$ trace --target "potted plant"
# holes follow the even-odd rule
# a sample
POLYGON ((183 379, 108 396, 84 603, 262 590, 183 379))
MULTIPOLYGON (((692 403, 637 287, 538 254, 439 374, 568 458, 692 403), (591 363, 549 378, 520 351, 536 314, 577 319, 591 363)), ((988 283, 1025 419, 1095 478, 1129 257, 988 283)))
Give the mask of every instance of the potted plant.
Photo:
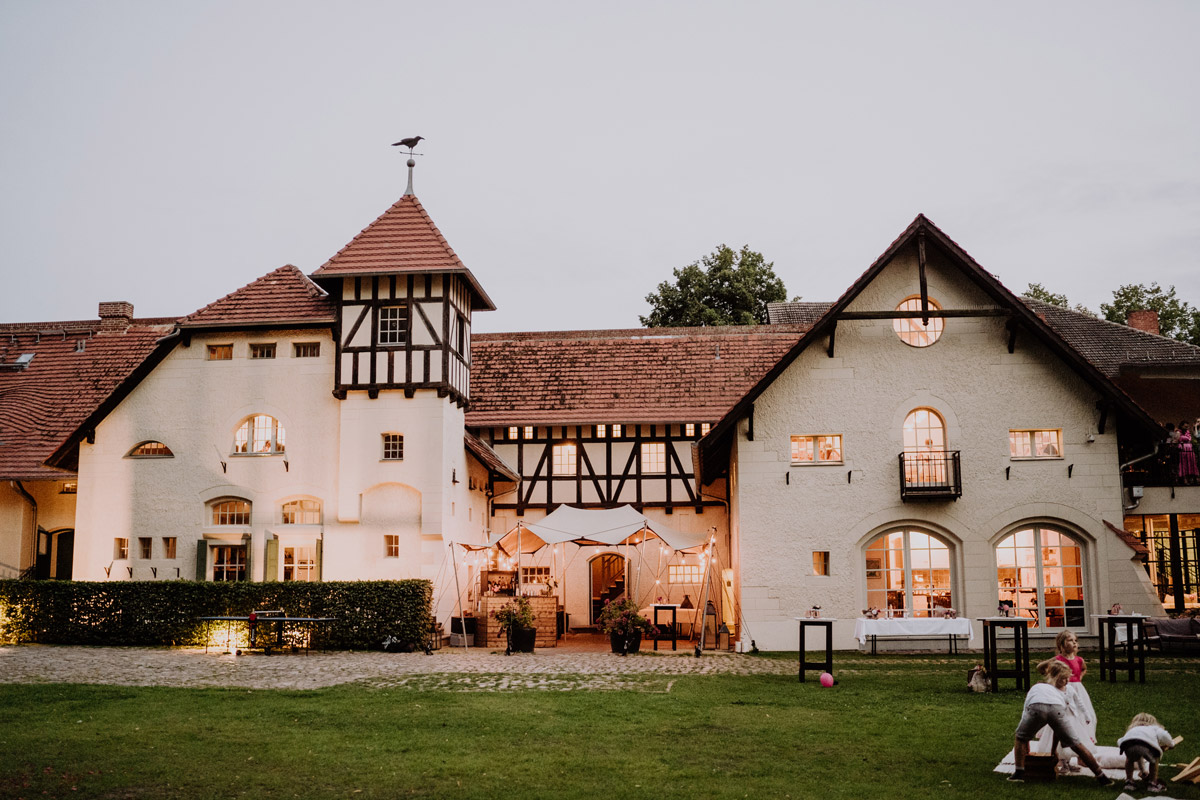
POLYGON ((536 640, 536 629, 533 624, 535 615, 532 606, 527 598, 519 596, 512 601, 494 612, 492 616, 500 622, 500 630, 505 633, 507 642, 506 655, 516 652, 533 652, 536 640))
POLYGON ((597 620, 602 632, 609 634, 612 652, 624 655, 628 652, 638 652, 644 634, 657 634, 657 629, 644 617, 639 614, 636 604, 629 598, 615 602, 607 602, 597 620))

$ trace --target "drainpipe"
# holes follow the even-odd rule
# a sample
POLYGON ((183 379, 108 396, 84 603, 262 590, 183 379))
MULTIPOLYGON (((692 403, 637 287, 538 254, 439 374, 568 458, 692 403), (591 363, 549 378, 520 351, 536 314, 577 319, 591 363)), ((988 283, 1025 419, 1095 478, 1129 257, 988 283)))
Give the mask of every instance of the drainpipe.
POLYGON ((30 561, 31 565, 36 564, 36 554, 38 523, 37 519, 38 513, 38 507, 37 502, 33 496, 28 492, 19 480, 12 480, 10 483, 15 491, 25 499, 30 504, 32 515, 32 544, 29 549, 30 561))
MULTIPOLYGON (((1138 463, 1154 457, 1158 454, 1161 446, 1161 442, 1156 442, 1153 449, 1150 453, 1121 464, 1118 471, 1123 474, 1126 469, 1131 466, 1138 463)), ((1131 506, 1123 506, 1123 510, 1127 512, 1137 508, 1140 503, 1140 498, 1136 498, 1131 506)))

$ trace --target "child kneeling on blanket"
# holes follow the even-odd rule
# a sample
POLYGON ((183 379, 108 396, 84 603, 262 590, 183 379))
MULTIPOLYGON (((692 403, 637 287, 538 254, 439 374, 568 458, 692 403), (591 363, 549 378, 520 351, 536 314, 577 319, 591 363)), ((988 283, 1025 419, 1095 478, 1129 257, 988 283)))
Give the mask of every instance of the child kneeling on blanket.
POLYGON ((1048 666, 1044 682, 1036 684, 1029 691, 1025 699, 1022 717, 1014 735, 1014 752, 1015 770, 1009 781, 1024 781, 1025 759, 1029 752, 1029 742, 1044 725, 1049 725, 1054 733, 1055 745, 1054 752, 1059 742, 1069 745, 1082 761, 1095 775, 1100 786, 1109 786, 1113 781, 1106 776, 1097 761, 1083 741, 1072 718, 1064 691, 1070 677, 1070 669, 1066 664, 1056 661, 1048 666))

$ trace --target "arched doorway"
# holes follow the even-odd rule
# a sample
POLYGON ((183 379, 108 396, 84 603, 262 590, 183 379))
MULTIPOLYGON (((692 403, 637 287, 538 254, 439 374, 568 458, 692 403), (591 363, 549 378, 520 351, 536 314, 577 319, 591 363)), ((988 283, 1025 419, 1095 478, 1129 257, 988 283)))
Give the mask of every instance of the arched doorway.
POLYGON ((624 595, 626 588, 626 560, 623 556, 612 553, 603 553, 590 561, 590 623, 595 624, 605 604, 624 595))
POLYGON ((73 549, 74 529, 64 529, 49 531, 39 528, 35 568, 35 578, 39 580, 47 580, 51 579, 68 580, 72 579, 73 561, 73 549))

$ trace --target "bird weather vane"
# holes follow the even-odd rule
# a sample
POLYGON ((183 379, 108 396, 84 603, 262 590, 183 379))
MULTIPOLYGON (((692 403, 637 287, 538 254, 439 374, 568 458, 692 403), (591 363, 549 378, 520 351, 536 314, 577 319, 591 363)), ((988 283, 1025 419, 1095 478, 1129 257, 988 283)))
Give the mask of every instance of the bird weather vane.
POLYGON ((415 136, 406 138, 392 144, 391 146, 398 147, 407 147, 409 150, 409 155, 424 155, 422 154, 414 154, 414 149, 420 141, 425 138, 421 136, 415 136))

